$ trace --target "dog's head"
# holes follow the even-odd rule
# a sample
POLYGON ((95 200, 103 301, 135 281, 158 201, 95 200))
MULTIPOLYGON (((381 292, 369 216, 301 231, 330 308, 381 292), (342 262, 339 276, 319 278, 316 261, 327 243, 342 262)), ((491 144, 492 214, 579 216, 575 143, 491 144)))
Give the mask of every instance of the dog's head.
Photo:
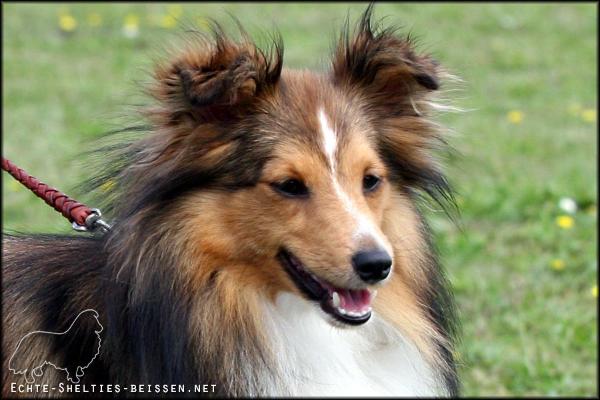
POLYGON ((416 258, 422 242, 411 196, 414 190, 432 191, 445 188, 445 181, 429 152, 437 137, 436 131, 425 115, 429 95, 438 88, 439 67, 430 57, 416 54, 409 40, 397 36, 393 30, 372 29, 370 8, 352 33, 348 28, 342 33, 328 72, 320 74, 304 71, 282 70, 283 47, 277 39, 269 53, 261 51, 245 36, 239 43, 229 39, 217 27, 213 40, 202 39, 157 69, 152 93, 158 101, 147 113, 156 128, 152 136, 138 144, 138 173, 129 182, 136 205, 169 207, 177 211, 178 228, 186 232, 186 249, 198 260, 211 260, 215 268, 198 267, 198 279, 208 279, 209 271, 228 270, 243 284, 260 285, 274 292, 285 290, 299 292, 337 320, 350 324, 360 324, 369 320, 374 291, 402 269, 402 257, 416 258))

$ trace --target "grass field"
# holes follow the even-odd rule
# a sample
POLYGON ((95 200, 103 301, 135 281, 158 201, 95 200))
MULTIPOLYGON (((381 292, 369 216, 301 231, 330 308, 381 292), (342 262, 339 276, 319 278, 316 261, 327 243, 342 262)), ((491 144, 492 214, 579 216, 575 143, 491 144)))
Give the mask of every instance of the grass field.
MULTIPOLYGON (((465 81, 460 90, 446 94, 468 112, 441 115, 440 120, 457 132, 450 140, 457 153, 445 161, 461 210, 460 227, 449 222, 441 212, 429 212, 441 253, 455 289, 463 327, 463 338, 459 350, 464 395, 528 395, 597 396, 597 148, 597 5, 591 4, 383 4, 376 6, 376 16, 388 15, 386 21, 400 24, 418 36, 424 48, 465 81), (563 196, 576 200, 578 211, 570 215, 557 205, 563 196)), ((212 16, 228 24, 227 10, 243 21, 251 33, 277 26, 285 40, 287 66, 325 68, 332 35, 341 25, 348 9, 354 17, 365 7, 360 4, 187 4, 182 6, 110 4, 60 5, 3 4, 3 154, 41 179, 70 193, 87 173, 79 154, 90 147, 95 136, 116 127, 142 97, 139 83, 145 81, 153 57, 181 32, 181 21, 203 24, 201 17, 212 16)), ((3 225, 5 230, 69 232, 66 221, 3 174, 3 225)))

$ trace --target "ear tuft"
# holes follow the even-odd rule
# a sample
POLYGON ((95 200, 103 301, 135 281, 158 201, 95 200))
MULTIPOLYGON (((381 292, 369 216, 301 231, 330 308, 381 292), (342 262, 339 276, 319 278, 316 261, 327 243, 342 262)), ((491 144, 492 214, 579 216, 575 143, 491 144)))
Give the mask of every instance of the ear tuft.
POLYGON ((244 107, 276 84, 281 74, 283 58, 283 47, 281 38, 277 36, 273 40, 270 50, 265 52, 258 48, 250 38, 242 30, 242 40, 237 42, 229 38, 215 22, 213 26, 213 41, 204 36, 195 39, 185 50, 166 63, 159 65, 155 71, 155 82, 151 92, 161 105, 161 115, 168 114, 167 123, 176 122, 184 116, 190 117, 197 122, 204 122, 233 115, 244 111, 244 107))
POLYGON ((245 55, 240 55, 232 63, 222 70, 212 70, 204 71, 201 69, 192 69, 186 68, 179 71, 183 93, 185 97, 193 107, 207 107, 213 105, 234 105, 253 96, 256 92, 258 75, 257 67, 246 53, 245 55))
POLYGON ((417 94, 425 90, 430 91, 439 89, 438 72, 438 64, 429 55, 416 55, 411 39, 398 37, 394 28, 381 29, 377 24, 373 27, 372 19, 373 3, 364 12, 356 28, 351 32, 347 21, 339 41, 333 60, 332 67, 334 80, 338 83, 361 87, 375 96, 379 95, 393 97, 417 94))

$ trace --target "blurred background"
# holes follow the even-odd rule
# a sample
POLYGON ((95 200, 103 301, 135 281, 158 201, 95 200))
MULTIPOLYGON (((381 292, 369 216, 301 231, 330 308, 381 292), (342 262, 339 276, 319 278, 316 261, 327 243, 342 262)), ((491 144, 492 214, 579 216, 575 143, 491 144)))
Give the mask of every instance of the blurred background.
MULTIPOLYGON (((417 35, 421 50, 432 53, 445 67, 465 81, 443 95, 466 112, 441 114, 438 120, 455 132, 448 138, 455 151, 445 157, 449 177, 456 190, 461 214, 458 223, 453 223, 433 204, 428 216, 457 298, 464 335, 457 352, 464 396, 525 395, 598 396, 597 383, 597 4, 406 4, 377 4, 374 14, 417 35)), ((240 19, 248 31, 264 43, 265 33, 276 27, 284 37, 286 66, 326 69, 330 48, 348 12, 354 20, 367 4, 259 4, 72 4, 3 4, 3 154, 40 179, 84 201, 89 198, 75 186, 91 173, 80 153, 91 148, 99 134, 118 127, 144 98, 142 91, 153 61, 190 26, 206 29, 206 17, 214 17, 226 26, 232 26, 228 12, 240 19)), ((2 177, 3 231, 70 232, 69 223, 3 172, 2 177)))

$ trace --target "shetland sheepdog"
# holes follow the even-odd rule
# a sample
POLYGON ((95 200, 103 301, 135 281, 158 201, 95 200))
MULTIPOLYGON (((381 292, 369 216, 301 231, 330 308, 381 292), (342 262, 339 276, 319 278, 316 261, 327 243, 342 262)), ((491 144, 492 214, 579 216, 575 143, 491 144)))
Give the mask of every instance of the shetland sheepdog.
MULTIPOLYGON (((445 141, 441 129, 432 120, 433 99, 446 72, 428 55, 418 53, 411 39, 373 21, 370 6, 356 24, 345 24, 326 72, 284 69, 282 38, 273 34, 271 46, 261 50, 241 28, 241 39, 234 39, 215 23, 211 34, 194 34, 187 44, 157 64, 148 91, 153 99, 143 111, 146 131, 122 146, 113 145, 104 161, 108 168, 91 182, 103 190, 113 228, 108 233, 76 236, 48 235, 3 235, 3 355, 12 355, 20 338, 32 331, 64 332, 81 310, 95 309, 103 326, 101 351, 81 377, 81 384, 211 384, 218 396, 280 396, 333 395, 456 396, 459 388, 453 353, 456 334, 453 300, 420 209, 421 194, 450 199, 451 191, 434 153, 445 141)), ((96 343, 80 339, 49 343, 31 351, 49 353, 65 365, 85 365, 82 348, 96 343)), ((11 396, 10 385, 24 378, 11 373, 4 358, 4 393, 11 396)), ((47 367, 38 381, 55 385, 65 377, 47 367)))

